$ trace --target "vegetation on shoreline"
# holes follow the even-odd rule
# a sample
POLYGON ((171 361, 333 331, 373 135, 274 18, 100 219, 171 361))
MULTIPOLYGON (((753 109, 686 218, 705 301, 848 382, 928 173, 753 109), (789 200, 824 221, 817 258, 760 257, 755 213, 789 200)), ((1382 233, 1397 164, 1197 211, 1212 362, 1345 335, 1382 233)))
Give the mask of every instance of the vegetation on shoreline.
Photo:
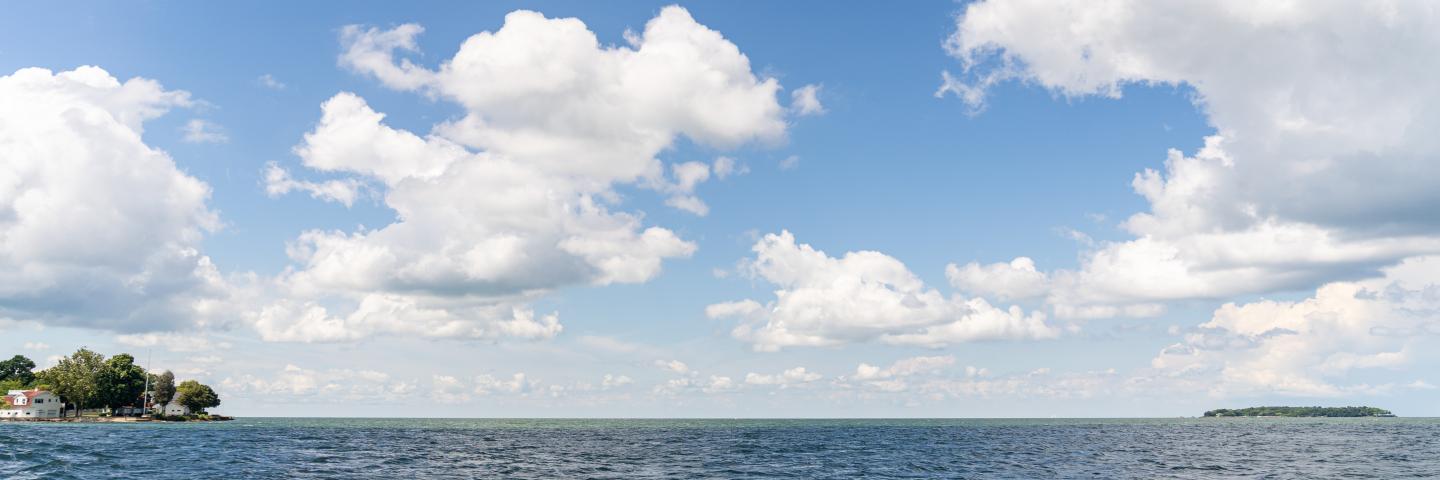
POLYGON ((53 423, 127 423, 150 422, 196 422, 229 421, 235 417, 207 414, 177 415, 154 414, 147 417, 119 416, 93 416, 88 414, 86 416, 78 417, 57 417, 43 418, 21 417, 0 417, 0 422, 30 422, 53 423))
MULTIPOLYGON (((61 358, 54 367, 34 372, 36 364, 22 355, 16 355, 8 360, 0 361, 0 394, 13 390, 41 389, 53 392, 68 406, 73 406, 77 416, 86 409, 100 409, 103 416, 117 407, 144 405, 147 381, 151 388, 152 399, 157 410, 173 400, 197 415, 204 415, 206 409, 220 406, 220 398, 212 388, 193 380, 187 380, 176 386, 174 375, 167 370, 159 374, 152 374, 136 363, 132 355, 123 353, 107 358, 103 355, 83 347, 71 355, 61 358)), ((0 409, 9 406, 0 402, 0 409)))
POLYGON ((1204 412, 1203 417, 1389 417, 1394 416, 1389 410, 1365 406, 1333 407, 1297 407, 1269 406, 1267 407, 1254 407, 1238 409, 1220 409, 1204 412))

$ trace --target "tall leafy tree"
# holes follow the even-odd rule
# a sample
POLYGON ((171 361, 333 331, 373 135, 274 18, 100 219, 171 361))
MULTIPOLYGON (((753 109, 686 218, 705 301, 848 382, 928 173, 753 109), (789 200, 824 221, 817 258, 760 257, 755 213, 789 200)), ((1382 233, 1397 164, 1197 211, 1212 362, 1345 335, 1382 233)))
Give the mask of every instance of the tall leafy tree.
MULTIPOLYGON (((5 380, 0 380, 0 394, 3 394, 11 390, 16 390, 25 389, 29 386, 16 379, 7 379, 5 380)), ((12 407, 6 402, 0 400, 0 410, 8 409, 12 407)))
POLYGON ((68 403, 75 404, 77 417, 81 409, 92 406, 98 401, 100 378, 108 368, 103 355, 82 347, 71 355, 61 359, 57 365, 41 372, 40 380, 50 386, 53 391, 68 403))
POLYGON ((152 377, 152 390, 154 393, 154 399, 157 405, 166 405, 174 398, 176 393, 175 378, 172 372, 167 370, 160 374, 152 377))
POLYGON ((22 355, 16 355, 8 360, 0 361, 0 381, 17 380, 22 386, 27 386, 33 383, 35 379, 33 371, 36 365, 32 360, 22 355))
POLYGON ((192 413, 204 413, 205 409, 215 407, 221 404, 219 397, 209 386, 201 384, 194 380, 186 380, 176 387, 177 397, 177 401, 182 405, 189 409, 192 413))
POLYGON ((0 395, 11 390, 19 390, 28 388, 30 385, 15 379, 6 379, 4 380, 0 380, 0 395))
POLYGON ((134 363, 134 357, 128 354, 123 353, 111 357, 106 363, 106 367, 100 375, 97 387, 98 403, 110 408, 126 405, 134 405, 145 390, 146 374, 143 368, 134 363))

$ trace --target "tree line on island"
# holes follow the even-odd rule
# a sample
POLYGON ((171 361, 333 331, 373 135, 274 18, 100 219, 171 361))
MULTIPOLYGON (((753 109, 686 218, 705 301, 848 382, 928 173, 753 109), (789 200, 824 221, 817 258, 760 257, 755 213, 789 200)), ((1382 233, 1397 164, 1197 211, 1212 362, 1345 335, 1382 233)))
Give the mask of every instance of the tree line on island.
MULTIPOLYGON (((167 370, 155 375, 136 364, 133 355, 122 353, 108 358, 87 348, 81 348, 71 355, 61 358, 57 364, 49 368, 37 371, 35 362, 22 355, 16 355, 8 360, 0 361, 0 393, 16 390, 40 389, 56 394, 67 407, 73 406, 78 417, 84 409, 101 409, 103 414, 110 414, 120 407, 146 406, 146 385, 150 387, 150 398, 157 409, 174 401, 196 415, 221 404, 220 398, 212 388, 193 380, 186 380, 176 385, 174 374, 167 370)), ((0 401, 0 408, 7 408, 6 404, 0 401)))
POLYGON ((1330 407, 1291 407, 1271 406, 1269 407, 1254 407, 1238 409, 1219 409, 1204 412, 1203 417, 1365 417, 1394 417, 1390 411, 1379 408, 1364 406, 1330 407))

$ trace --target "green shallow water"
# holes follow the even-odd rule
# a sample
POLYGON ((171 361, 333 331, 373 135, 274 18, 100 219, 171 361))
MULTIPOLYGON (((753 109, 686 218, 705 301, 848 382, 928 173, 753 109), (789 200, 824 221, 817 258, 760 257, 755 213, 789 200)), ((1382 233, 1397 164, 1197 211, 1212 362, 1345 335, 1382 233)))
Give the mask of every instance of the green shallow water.
POLYGON ((1012 419, 448 419, 244 418, 229 422, 169 424, 70 424, 0 423, 0 478, 826 478, 1407 478, 1440 477, 1440 418, 1012 419))

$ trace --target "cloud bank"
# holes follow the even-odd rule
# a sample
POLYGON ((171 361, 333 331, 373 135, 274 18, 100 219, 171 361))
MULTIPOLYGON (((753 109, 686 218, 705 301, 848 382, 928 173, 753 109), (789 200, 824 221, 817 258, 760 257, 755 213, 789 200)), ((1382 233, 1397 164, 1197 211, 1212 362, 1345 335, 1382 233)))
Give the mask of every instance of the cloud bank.
POLYGON ((1310 289, 1324 283, 1379 275, 1379 269, 1408 257, 1440 251, 1440 217, 1426 213, 1439 201, 1440 143, 1429 133, 1440 127, 1440 88, 1431 80, 1440 60, 1429 54, 1440 42, 1440 13, 1420 3, 1355 4, 1344 2, 1260 3, 1236 1, 1182 4, 1121 0, 1092 1, 981 1, 967 6, 945 48, 962 63, 961 73, 946 72, 941 94, 953 93, 975 107, 982 106, 988 89, 1003 81, 1031 82, 1066 97, 1095 96, 1117 98, 1131 85, 1181 85, 1193 89, 1195 101, 1217 131, 1197 153, 1168 152, 1163 169, 1138 172, 1131 185, 1149 202, 1149 211, 1133 215, 1121 225, 1135 239, 1102 244, 1084 253, 1079 270, 1053 272, 1049 300, 1060 316, 1104 316, 1128 311, 1154 313, 1158 302, 1186 299, 1220 299, 1238 295, 1310 289))

